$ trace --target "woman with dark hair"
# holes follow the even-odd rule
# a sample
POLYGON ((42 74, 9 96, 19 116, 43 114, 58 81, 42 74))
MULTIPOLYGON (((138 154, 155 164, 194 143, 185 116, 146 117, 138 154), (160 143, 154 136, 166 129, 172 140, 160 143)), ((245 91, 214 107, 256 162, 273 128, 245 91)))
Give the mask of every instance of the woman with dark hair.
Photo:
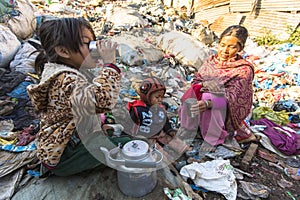
POLYGON ((188 129, 200 127, 201 132, 204 142, 203 149, 209 151, 214 150, 216 145, 223 144, 237 144, 234 137, 238 131, 240 131, 245 124, 243 124, 245 118, 250 114, 252 106, 253 91, 252 86, 252 81, 254 77, 254 68, 252 64, 243 58, 239 53, 243 50, 248 36, 248 32, 246 28, 238 25, 234 25, 227 28, 220 36, 217 54, 209 57, 196 73, 192 82, 192 89, 189 96, 185 95, 183 101, 187 98, 197 98, 197 103, 191 106, 190 110, 192 114, 199 116, 193 119, 187 116, 186 108, 184 101, 179 113, 182 127, 188 129))

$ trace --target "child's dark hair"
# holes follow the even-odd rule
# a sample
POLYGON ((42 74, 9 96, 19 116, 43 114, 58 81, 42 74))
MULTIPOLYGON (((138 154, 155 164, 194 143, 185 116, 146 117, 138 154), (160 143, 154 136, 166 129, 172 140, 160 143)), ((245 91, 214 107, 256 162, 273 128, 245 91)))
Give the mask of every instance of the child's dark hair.
POLYGON ((61 63, 60 57, 55 53, 55 47, 60 46, 66 47, 68 49, 75 52, 80 52, 80 46, 84 43, 81 39, 82 33, 83 28, 86 28, 91 31, 95 40, 95 34, 89 22, 82 18, 58 18, 56 19, 50 20, 43 22, 39 28, 38 32, 38 36, 41 43, 41 47, 40 52, 36 58, 35 63, 35 67, 36 73, 40 76, 42 73, 44 66, 45 62, 61 63))
POLYGON ((242 26, 238 25, 232 25, 225 29, 221 35, 220 36, 220 40, 218 41, 221 41, 223 37, 228 36, 233 36, 237 38, 241 49, 239 50, 242 50, 244 48, 246 41, 248 37, 248 32, 246 28, 242 26))

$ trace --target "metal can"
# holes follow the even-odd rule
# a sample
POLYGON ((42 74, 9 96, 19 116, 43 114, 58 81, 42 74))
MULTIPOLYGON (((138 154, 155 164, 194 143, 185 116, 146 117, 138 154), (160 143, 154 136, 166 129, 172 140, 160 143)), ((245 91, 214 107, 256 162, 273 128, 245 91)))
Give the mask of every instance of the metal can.
POLYGON ((188 114, 191 118, 194 118, 196 115, 192 113, 191 112, 191 106, 195 104, 197 104, 197 99, 193 98, 189 98, 185 100, 185 102, 188 114))

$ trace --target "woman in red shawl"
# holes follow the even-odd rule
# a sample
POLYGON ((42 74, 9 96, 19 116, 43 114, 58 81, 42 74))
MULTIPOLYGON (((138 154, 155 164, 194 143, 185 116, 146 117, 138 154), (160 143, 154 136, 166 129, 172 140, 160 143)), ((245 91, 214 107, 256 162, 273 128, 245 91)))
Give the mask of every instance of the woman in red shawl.
POLYGON ((227 28, 220 36, 217 55, 213 55, 208 58, 195 75, 191 87, 195 94, 186 96, 183 98, 197 98, 197 103, 191 106, 190 111, 193 115, 200 115, 193 119, 185 115, 187 107, 183 105, 179 113, 181 121, 181 126, 188 129, 200 127, 201 133, 205 142, 208 146, 209 150, 213 150, 215 145, 223 144, 226 138, 226 142, 235 141, 233 137, 236 131, 240 130, 243 124, 244 119, 251 113, 253 94, 252 83, 254 75, 254 70, 253 65, 241 57, 238 53, 242 51, 248 36, 248 32, 246 28, 238 25, 234 25, 227 28))

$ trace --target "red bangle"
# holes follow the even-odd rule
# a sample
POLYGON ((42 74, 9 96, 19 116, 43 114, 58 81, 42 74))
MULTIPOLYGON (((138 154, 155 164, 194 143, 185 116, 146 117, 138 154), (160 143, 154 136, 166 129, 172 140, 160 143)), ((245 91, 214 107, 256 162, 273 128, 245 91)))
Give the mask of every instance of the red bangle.
POLYGON ((120 75, 121 71, 120 68, 115 65, 116 64, 110 63, 106 63, 102 66, 105 67, 107 67, 115 69, 120 75))

